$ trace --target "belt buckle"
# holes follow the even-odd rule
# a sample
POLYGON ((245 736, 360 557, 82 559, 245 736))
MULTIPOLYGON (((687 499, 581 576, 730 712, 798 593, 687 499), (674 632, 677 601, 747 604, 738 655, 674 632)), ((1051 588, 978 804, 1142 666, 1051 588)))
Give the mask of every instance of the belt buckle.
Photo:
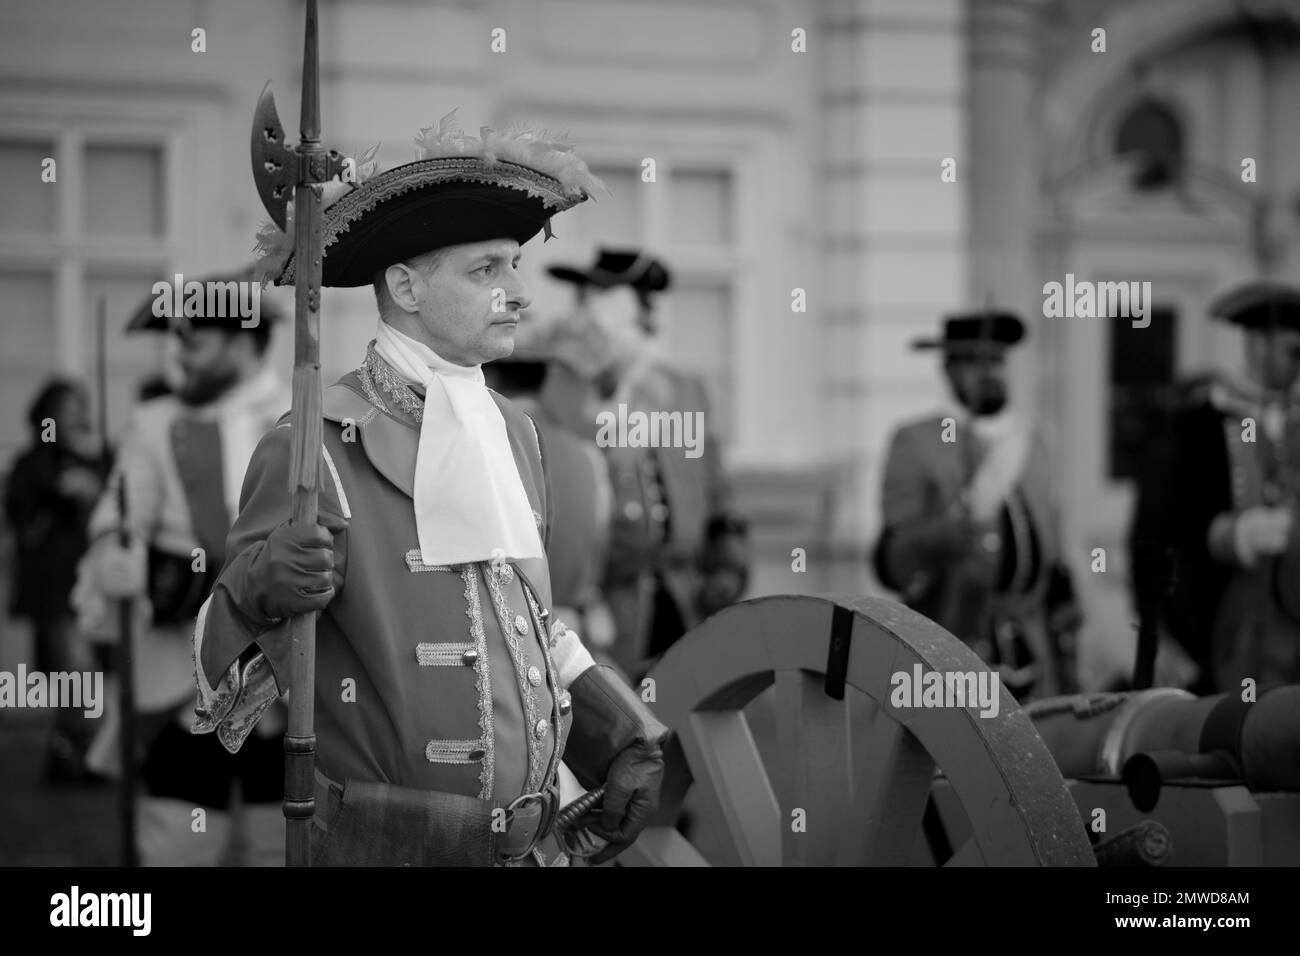
MULTIPOLYGON (((543 804, 546 798, 545 794, 541 792, 529 792, 521 795, 513 800, 506 808, 506 815, 507 833, 517 810, 537 804, 543 804)), ((504 853, 499 854, 499 858, 503 863, 519 862, 527 858, 531 853, 540 839, 544 836, 543 831, 544 818, 539 815, 538 824, 527 846, 517 855, 512 856, 504 853)))

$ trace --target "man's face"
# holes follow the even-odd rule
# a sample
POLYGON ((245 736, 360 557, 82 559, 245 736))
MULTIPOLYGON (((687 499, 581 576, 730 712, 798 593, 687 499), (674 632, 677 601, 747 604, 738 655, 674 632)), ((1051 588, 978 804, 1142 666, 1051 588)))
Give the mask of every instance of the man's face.
POLYGON ((984 354, 978 355, 950 356, 945 365, 954 393, 961 404, 976 417, 997 414, 1005 407, 1008 397, 1004 356, 1000 354, 984 354))
POLYGON ((178 397, 185 405, 198 406, 207 404, 217 399, 240 380, 241 366, 237 352, 247 343, 241 343, 238 336, 213 328, 199 328, 178 333, 179 345, 178 362, 184 378, 177 392, 178 397))
POLYGON ((459 365, 472 366, 506 357, 512 353, 521 310, 528 307, 531 301, 518 270, 521 255, 519 244, 513 240, 503 239, 444 248, 432 268, 417 260, 411 278, 411 289, 424 342, 444 359, 459 365))
POLYGON ((1273 390, 1285 390, 1290 388, 1300 376, 1300 331, 1287 328, 1277 328, 1270 330, 1249 333, 1247 338, 1249 359, 1256 368, 1262 386, 1273 390))
POLYGON ((645 343, 645 334, 640 323, 641 306, 634 290, 627 286, 616 286, 608 289, 589 287, 584 294, 585 301, 608 343, 612 363, 619 369, 625 368, 639 354, 645 343))

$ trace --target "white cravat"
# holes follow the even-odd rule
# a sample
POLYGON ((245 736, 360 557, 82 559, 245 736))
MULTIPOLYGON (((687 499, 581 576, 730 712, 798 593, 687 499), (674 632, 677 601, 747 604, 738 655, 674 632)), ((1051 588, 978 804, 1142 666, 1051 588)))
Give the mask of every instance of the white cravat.
POLYGON ((991 520, 995 516, 1022 476, 1027 463, 1030 445, 1028 429, 1024 420, 1013 411, 1007 409, 995 415, 972 417, 969 422, 971 429, 986 449, 968 489, 970 510, 977 521, 991 520))
POLYGON ((534 514, 515 463, 502 414, 486 387, 481 366, 461 366, 448 362, 427 347, 381 322, 375 342, 376 353, 410 384, 419 384, 426 390, 414 480, 414 508, 422 562, 426 566, 477 562, 499 557, 509 560, 544 557, 534 514))

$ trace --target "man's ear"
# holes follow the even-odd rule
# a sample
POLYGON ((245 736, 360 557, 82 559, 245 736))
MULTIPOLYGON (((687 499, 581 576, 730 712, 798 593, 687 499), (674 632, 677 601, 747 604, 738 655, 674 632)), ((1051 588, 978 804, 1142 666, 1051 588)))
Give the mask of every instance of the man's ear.
POLYGON ((414 290, 415 270, 405 263, 398 263, 388 266, 384 273, 384 279, 388 287, 390 300, 401 310, 410 313, 418 312, 418 300, 414 290))

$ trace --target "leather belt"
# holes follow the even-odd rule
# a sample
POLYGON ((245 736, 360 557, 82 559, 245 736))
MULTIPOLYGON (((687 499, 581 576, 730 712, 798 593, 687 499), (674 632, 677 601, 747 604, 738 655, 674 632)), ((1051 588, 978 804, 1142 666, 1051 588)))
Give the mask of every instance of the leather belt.
POLYGON ((342 786, 316 771, 316 827, 322 832, 319 847, 313 847, 313 865, 487 865, 522 861, 551 833, 560 803, 558 782, 538 792, 523 794, 504 807, 466 795, 355 781, 342 786))
POLYGON ((559 790, 557 782, 543 791, 523 794, 506 807, 506 830, 497 834, 493 845, 497 859, 503 862, 517 862, 526 858, 540 841, 551 832, 559 807, 559 790))

